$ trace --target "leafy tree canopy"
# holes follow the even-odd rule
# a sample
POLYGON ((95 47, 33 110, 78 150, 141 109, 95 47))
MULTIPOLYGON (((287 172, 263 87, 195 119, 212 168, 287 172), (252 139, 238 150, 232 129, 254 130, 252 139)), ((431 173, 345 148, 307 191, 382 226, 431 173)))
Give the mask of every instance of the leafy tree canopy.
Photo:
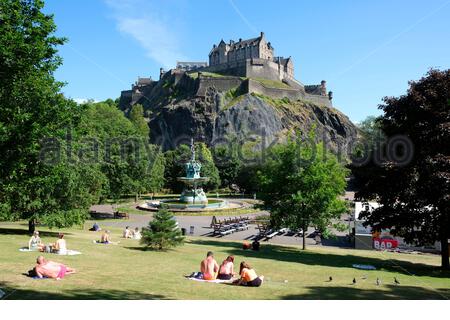
POLYGON ((427 75, 418 81, 411 82, 407 94, 399 97, 386 97, 380 108, 384 113, 378 121, 388 140, 369 163, 361 167, 355 166, 352 171, 360 181, 361 189, 356 195, 362 199, 376 199, 382 206, 373 212, 364 215, 370 225, 381 228, 390 228, 392 233, 403 237, 408 243, 427 244, 440 240, 442 249, 442 266, 449 269, 448 248, 448 239, 450 235, 450 174, 450 70, 430 70, 427 75))
MULTIPOLYGON (((347 171, 337 160, 335 156, 323 150, 322 145, 313 143, 315 137, 310 136, 309 144, 299 138, 289 139, 286 144, 277 145, 272 149, 269 157, 259 173, 261 192, 261 198, 263 202, 263 208, 269 210, 271 214, 271 223, 277 227, 288 227, 294 230, 300 228, 306 231, 308 226, 314 226, 326 234, 327 228, 347 210, 345 202, 338 197, 344 193, 346 183, 345 179, 347 171)), ((302 245, 305 249, 305 240, 302 245)))

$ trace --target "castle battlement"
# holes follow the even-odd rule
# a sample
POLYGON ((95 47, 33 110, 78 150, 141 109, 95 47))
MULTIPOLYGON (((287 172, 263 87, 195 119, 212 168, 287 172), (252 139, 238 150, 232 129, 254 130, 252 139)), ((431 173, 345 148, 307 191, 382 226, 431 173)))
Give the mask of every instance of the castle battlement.
MULTIPOLYGON (((303 99, 322 105, 331 106, 332 92, 327 92, 325 80, 316 85, 304 85, 294 78, 294 63, 291 57, 286 57, 275 56, 275 50, 262 31, 259 37, 244 40, 240 39, 237 41, 231 40, 227 43, 222 39, 218 44, 214 44, 209 54, 209 63, 192 61, 186 62, 177 61, 176 68, 168 71, 160 69, 160 82, 168 73, 175 78, 175 84, 184 79, 184 83, 189 85, 190 90, 196 91, 196 96, 204 97, 209 88, 213 87, 219 91, 226 91, 238 87, 242 88, 240 92, 265 94, 276 98, 303 99), (199 73, 196 80, 188 75, 199 73), (272 86, 260 79, 273 81, 272 86), (208 75, 208 73, 216 74, 216 76, 208 75)), ((154 81, 150 78, 138 78, 137 82, 132 86, 132 90, 122 92, 121 105, 133 104, 139 101, 153 90, 158 88, 158 81, 154 81)))

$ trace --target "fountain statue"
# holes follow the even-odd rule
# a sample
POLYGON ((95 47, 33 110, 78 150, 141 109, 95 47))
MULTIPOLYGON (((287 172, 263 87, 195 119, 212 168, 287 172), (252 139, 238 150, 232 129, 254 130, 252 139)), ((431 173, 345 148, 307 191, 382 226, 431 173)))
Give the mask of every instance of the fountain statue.
POLYGON ((179 177, 178 180, 182 182, 186 185, 180 197, 180 202, 190 204, 207 204, 208 200, 204 191, 202 187, 200 187, 203 183, 208 181, 208 177, 201 177, 200 174, 201 169, 201 165, 195 158, 195 148, 193 139, 191 139, 191 143, 190 147, 191 151, 191 158, 185 165, 186 177, 179 177))
POLYGON ((190 149, 191 151, 191 158, 185 165, 185 177, 178 177, 177 179, 185 184, 184 190, 182 192, 179 199, 163 199, 156 201, 145 202, 137 207, 141 209, 154 211, 159 209, 164 204, 169 210, 178 212, 185 211, 199 212, 204 211, 226 209, 233 207, 234 209, 244 207, 244 203, 234 200, 231 205, 229 201, 223 199, 219 199, 218 193, 216 199, 208 200, 206 194, 201 186, 210 179, 207 177, 203 177, 200 175, 202 166, 200 162, 196 160, 195 148, 193 139, 191 139, 190 149))

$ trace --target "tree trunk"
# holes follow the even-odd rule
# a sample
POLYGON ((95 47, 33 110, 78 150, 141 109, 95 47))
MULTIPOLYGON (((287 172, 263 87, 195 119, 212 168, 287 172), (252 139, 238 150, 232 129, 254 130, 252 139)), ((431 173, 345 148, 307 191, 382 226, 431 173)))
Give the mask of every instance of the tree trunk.
POLYGON ((302 236, 303 242, 302 249, 305 250, 306 250, 306 227, 304 224, 302 227, 302 236))
POLYGON ((444 236, 441 240, 441 267, 446 270, 450 269, 449 256, 449 250, 448 239, 445 237, 444 236))
POLYGON ((32 218, 28 221, 29 233, 32 234, 33 234, 35 230, 35 220, 36 219, 32 218))

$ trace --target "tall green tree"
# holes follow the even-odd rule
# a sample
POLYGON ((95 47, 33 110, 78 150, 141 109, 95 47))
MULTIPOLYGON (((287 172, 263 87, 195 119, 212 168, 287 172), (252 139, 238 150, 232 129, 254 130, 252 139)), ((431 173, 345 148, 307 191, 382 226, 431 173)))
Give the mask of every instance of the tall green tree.
POLYGON ((171 190, 175 193, 180 193, 183 189, 184 185, 176 179, 179 177, 185 176, 185 164, 190 158, 190 149, 187 145, 183 144, 173 150, 169 150, 164 153, 165 159, 165 174, 164 172, 165 180, 165 187, 171 190))
POLYGON ((166 250, 172 247, 178 246, 184 244, 184 238, 178 226, 176 221, 171 213, 165 208, 162 208, 154 215, 153 219, 146 228, 143 228, 141 243, 145 245, 149 248, 156 250, 166 250))
POLYGON ((277 145, 272 149, 269 157, 259 173, 261 192, 261 198, 263 202, 263 208, 269 210, 271 214, 271 223, 276 227, 288 227, 294 229, 302 228, 303 232, 303 249, 306 249, 306 231, 309 226, 314 226, 326 233, 328 227, 332 225, 334 219, 338 219, 347 209, 345 202, 338 197, 343 194, 346 184, 345 178, 348 171, 337 161, 335 156, 323 150, 323 145, 313 143, 314 137, 310 136, 310 143, 305 143, 301 138, 289 139, 286 144, 277 145))
POLYGON ((353 167, 353 172, 360 182, 360 190, 356 196, 362 199, 376 199, 382 206, 374 211, 363 214, 370 226, 381 228, 389 228, 393 234, 403 237, 407 242, 418 244, 429 244, 439 240, 441 244, 442 267, 449 270, 448 240, 450 236, 450 98, 450 70, 430 70, 427 75, 418 81, 412 82, 406 94, 399 97, 386 97, 380 108, 384 113, 377 122, 387 137, 387 142, 367 165, 353 167))
POLYGON ((220 179, 222 187, 229 187, 233 184, 237 184, 237 180, 239 172, 243 164, 239 156, 239 145, 234 141, 227 145, 221 145, 215 146, 212 150, 214 162, 218 170, 220 179))
POLYGON ((57 46, 62 45, 66 39, 54 36, 56 28, 52 16, 42 12, 44 2, 39 0, 25 0, 21 1, 3 0, 0 4, 0 188, 0 216, 4 219, 29 219, 31 231, 34 227, 33 222, 36 218, 53 226, 70 225, 83 220, 86 215, 88 203, 91 199, 90 192, 100 180, 88 178, 94 172, 73 164, 76 160, 61 154, 61 144, 53 143, 54 151, 43 154, 43 143, 48 146, 50 138, 64 140, 68 129, 78 126, 82 109, 72 101, 65 99, 60 90, 63 84, 54 80, 54 72, 61 63, 61 59, 57 54, 57 46), (47 157, 50 153, 59 160, 55 165, 48 165, 47 157))
POLYGON ((136 129, 141 136, 149 138, 150 133, 150 129, 147 122, 144 117, 144 111, 143 106, 139 104, 134 104, 136 105, 133 105, 129 115, 130 120, 136 128, 136 129))
POLYGON ((197 160, 202 164, 201 175, 208 178, 208 180, 204 187, 208 190, 212 191, 217 189, 220 185, 220 179, 219 172, 216 166, 211 152, 205 143, 196 143, 195 146, 197 156, 197 160))
POLYGON ((147 133, 142 131, 118 109, 113 100, 109 102, 89 103, 85 105, 86 110, 83 115, 83 136, 85 140, 92 139, 98 144, 100 169, 107 179, 108 183, 105 189, 107 196, 116 200, 126 194, 134 194, 138 196, 143 193, 148 192, 154 193, 160 190, 164 181, 164 159, 159 147, 149 144, 147 133))

